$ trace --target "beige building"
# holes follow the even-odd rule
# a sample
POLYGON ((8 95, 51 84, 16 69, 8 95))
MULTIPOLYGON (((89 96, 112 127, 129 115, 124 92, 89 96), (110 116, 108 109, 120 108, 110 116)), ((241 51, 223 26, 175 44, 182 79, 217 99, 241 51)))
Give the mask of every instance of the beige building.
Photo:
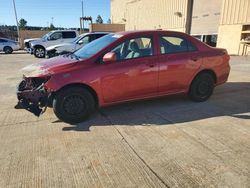
POLYGON ((250 0, 175 0, 111 0, 111 19, 113 23, 125 24, 125 30, 161 29, 180 31, 184 32, 189 30, 190 26, 190 33, 205 42, 215 47, 217 41, 217 46, 227 48, 230 54, 235 54, 242 53, 243 43, 240 46, 241 39, 246 39, 250 34, 248 34, 248 30, 250 30, 246 25, 250 25, 250 0), (190 18, 192 22, 189 22, 190 18))
POLYGON ((227 48, 230 54, 237 54, 242 55, 243 51, 243 46, 245 49, 245 53, 243 54, 246 54, 250 55, 248 52, 250 52, 250 0, 223 0, 223 2, 221 14, 221 18, 219 28, 218 42, 217 47, 227 48))
POLYGON ((125 28, 127 30, 133 30, 154 29, 169 29, 179 31, 185 31, 185 21, 187 10, 187 0, 111 0, 111 17, 112 23, 122 23, 126 25, 125 28))

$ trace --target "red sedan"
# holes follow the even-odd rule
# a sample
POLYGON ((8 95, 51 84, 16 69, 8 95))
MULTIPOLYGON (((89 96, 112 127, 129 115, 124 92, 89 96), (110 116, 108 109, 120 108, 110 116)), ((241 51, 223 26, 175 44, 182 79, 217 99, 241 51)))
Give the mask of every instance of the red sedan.
POLYGON ((192 37, 184 33, 167 31, 133 31, 131 32, 123 32, 107 35, 85 46, 74 53, 50 59, 24 68, 24 77, 18 87, 17 95, 19 101, 15 108, 23 108, 28 110, 38 116, 43 112, 43 108, 48 106, 53 108, 56 115, 60 120, 70 123, 77 123, 82 121, 97 108, 119 103, 176 94, 185 93, 194 101, 202 102, 207 100, 212 94, 215 86, 225 83, 228 78, 230 70, 229 61, 229 56, 225 49, 212 48, 192 37))

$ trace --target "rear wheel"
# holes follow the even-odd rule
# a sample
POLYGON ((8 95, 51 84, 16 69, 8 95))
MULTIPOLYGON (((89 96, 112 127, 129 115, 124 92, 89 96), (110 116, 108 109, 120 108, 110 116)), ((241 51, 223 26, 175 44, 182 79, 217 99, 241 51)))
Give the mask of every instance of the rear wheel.
POLYGON ((197 76, 196 76, 191 85, 189 92, 189 96, 193 101, 200 102, 206 101, 212 94, 214 89, 215 81, 212 75, 208 73, 202 73, 197 76))
POLYGON ((4 50, 5 54, 10 54, 14 51, 13 50, 10 46, 6 46, 5 48, 4 46, 3 52, 4 50))
POLYGON ((61 120, 65 122, 73 124, 74 123, 79 123, 83 121, 94 111, 95 107, 95 102, 94 98, 90 92, 87 89, 79 87, 71 87, 69 88, 63 89, 63 90, 56 94, 56 95, 53 101, 53 109, 56 116, 61 120))
POLYGON ((38 58, 44 58, 45 56, 45 49, 44 48, 39 46, 40 47, 36 47, 34 51, 34 56, 38 58))

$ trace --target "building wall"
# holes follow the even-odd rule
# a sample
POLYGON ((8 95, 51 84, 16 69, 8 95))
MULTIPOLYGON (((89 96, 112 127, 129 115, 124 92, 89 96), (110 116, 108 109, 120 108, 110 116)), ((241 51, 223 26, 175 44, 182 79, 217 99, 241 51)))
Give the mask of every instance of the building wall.
POLYGON ((207 0, 194 0, 193 3, 193 12, 192 19, 191 34, 194 35, 206 35, 217 34, 220 21, 220 17, 222 4, 222 0, 209 0, 209 4, 207 0))
POLYGON ((123 24, 90 24, 89 29, 90 27, 90 32, 96 32, 100 31, 105 32, 114 32, 125 31, 125 25, 123 24))
MULTIPOLYGON (((194 0, 193 9, 192 21, 191 34, 195 35, 218 34, 217 48, 218 47, 226 48, 230 54, 237 54, 242 52, 240 46, 243 25, 250 24, 250 0, 194 0)), ((112 23, 125 23, 125 30, 159 29, 175 30, 184 32, 185 30, 187 7, 188 0, 111 0, 111 15, 112 23), (175 13, 181 13, 179 16, 175 13)))
POLYGON ((219 33, 217 43, 217 47, 223 48, 227 49, 228 53, 232 55, 237 55, 239 50, 240 44, 239 45, 241 35, 242 25, 236 24, 238 25, 221 25, 219 28, 219 33))
POLYGON ((242 52, 242 45, 240 44, 243 25, 250 25, 250 0, 223 0, 221 15, 221 18, 219 27, 218 42, 217 47, 225 48, 228 50, 229 54, 236 54, 240 55, 242 52))
POLYGON ((125 30, 132 30, 155 29, 164 29, 181 31, 185 31, 185 25, 187 4, 187 0, 153 0, 155 1, 149 0, 111 0, 111 15, 112 23, 124 23, 126 26, 125 30), (177 12, 181 13, 181 16, 176 15, 177 12))
POLYGON ((230 25, 241 24, 245 24, 249 23, 250 25, 250 0, 223 0, 222 11, 220 25, 230 25))

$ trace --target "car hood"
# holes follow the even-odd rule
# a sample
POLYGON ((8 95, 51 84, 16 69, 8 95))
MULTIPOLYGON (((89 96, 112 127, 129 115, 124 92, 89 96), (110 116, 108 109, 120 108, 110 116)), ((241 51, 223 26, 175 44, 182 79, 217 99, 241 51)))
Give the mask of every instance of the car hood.
POLYGON ((37 44, 42 44, 48 40, 40 38, 39 39, 30 41, 31 46, 35 46, 37 44))
POLYGON ((46 49, 46 50, 50 50, 61 47, 69 47, 74 46, 74 43, 61 43, 63 44, 54 45, 47 48, 46 49))
POLYGON ((70 67, 75 65, 78 60, 68 57, 58 56, 60 57, 57 57, 41 61, 42 62, 35 63, 27 66, 22 69, 21 70, 21 71, 25 78, 26 77, 41 77, 53 74, 58 72, 63 71, 70 68, 70 67))
POLYGON ((26 39, 25 38, 24 43, 27 42, 33 41, 36 40, 40 40, 42 38, 32 38, 30 39, 26 39))

